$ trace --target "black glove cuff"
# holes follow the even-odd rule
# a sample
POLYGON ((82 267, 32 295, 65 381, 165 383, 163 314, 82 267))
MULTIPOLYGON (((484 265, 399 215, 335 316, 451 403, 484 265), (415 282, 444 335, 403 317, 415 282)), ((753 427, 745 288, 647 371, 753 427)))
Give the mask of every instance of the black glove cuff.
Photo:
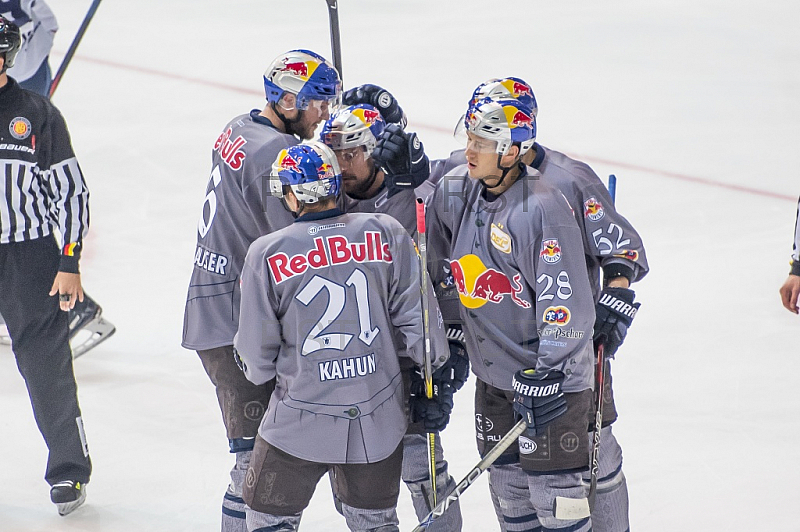
POLYGON ((800 261, 794 261, 794 259, 791 263, 791 267, 790 274, 793 275, 800 276, 800 261))

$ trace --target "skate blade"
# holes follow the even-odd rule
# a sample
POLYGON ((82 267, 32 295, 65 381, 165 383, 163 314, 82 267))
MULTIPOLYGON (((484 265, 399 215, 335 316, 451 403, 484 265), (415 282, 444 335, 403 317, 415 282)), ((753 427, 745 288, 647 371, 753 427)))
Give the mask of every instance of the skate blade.
POLYGON ((74 511, 84 503, 86 499, 86 492, 82 490, 79 497, 77 500, 65 503, 56 503, 57 510, 60 516, 65 516, 74 511))
POLYGON ((112 336, 116 330, 115 326, 101 317, 97 317, 79 331, 73 339, 72 348, 73 359, 78 358, 112 336), (82 341, 78 342, 77 339, 82 336, 86 336, 85 332, 89 335, 82 341))
POLYGON ((574 520, 588 518, 591 514, 588 499, 586 498, 575 499, 557 496, 555 499, 555 503, 554 514, 557 520, 574 520))

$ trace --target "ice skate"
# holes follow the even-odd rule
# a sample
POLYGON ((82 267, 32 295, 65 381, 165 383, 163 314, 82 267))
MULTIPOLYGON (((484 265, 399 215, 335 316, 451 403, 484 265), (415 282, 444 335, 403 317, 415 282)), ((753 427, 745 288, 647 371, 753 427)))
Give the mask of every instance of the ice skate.
POLYGON ((50 492, 51 500, 57 507, 59 515, 64 516, 72 512, 84 503, 86 496, 85 484, 73 481, 63 481, 53 485, 50 492))
POLYGON ((85 296, 83 302, 77 302, 74 308, 69 311, 69 333, 72 350, 73 358, 77 358, 107 339, 116 331, 115 326, 102 317, 102 309, 91 297, 85 296))

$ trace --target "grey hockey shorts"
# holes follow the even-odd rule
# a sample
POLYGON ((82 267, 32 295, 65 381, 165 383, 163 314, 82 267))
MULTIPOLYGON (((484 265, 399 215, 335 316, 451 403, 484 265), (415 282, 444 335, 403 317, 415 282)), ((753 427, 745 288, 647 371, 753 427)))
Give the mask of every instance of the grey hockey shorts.
POLYGON ((329 464, 307 461, 293 456, 271 445, 258 435, 243 487, 243 499, 252 510, 278 516, 288 516, 300 513, 307 507, 321 477, 331 470, 335 493, 342 502, 353 508, 378 510, 396 507, 400 489, 402 457, 402 442, 388 458, 371 464, 329 464))
MULTIPOLYGON (((525 471, 546 473, 588 468, 589 458, 588 454, 590 434, 587 430, 593 409, 593 393, 590 389, 576 393, 565 393, 568 409, 566 413, 558 418, 549 425, 545 434, 532 439, 521 436, 517 445, 511 445, 495 463, 501 465, 519 462, 525 471)), ((514 393, 496 388, 477 378, 475 400, 477 450, 484 457, 516 423, 512 406, 514 393)))
POLYGON ((262 385, 256 385, 247 380, 243 372, 236 364, 233 354, 233 345, 213 349, 197 351, 207 374, 216 388, 216 392, 227 434, 230 440, 255 437, 275 386, 274 380, 262 385))

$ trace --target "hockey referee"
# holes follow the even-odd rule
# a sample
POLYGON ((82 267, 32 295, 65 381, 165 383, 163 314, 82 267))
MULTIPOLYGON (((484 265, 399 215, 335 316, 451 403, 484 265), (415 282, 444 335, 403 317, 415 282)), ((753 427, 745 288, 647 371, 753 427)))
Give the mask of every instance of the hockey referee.
POLYGON ((21 43, 19 28, 0 15, 0 192, 0 312, 5 317, 18 367, 26 383, 37 424, 49 449, 45 479, 51 486, 51 499, 62 516, 68 514, 85 501, 85 485, 90 479, 91 467, 78 400, 68 336, 67 311, 84 298, 79 270, 82 239, 88 230, 89 217, 88 204, 89 194, 71 145, 68 131, 61 113, 44 97, 22 89, 5 71, 13 64, 21 43), (53 232, 57 229, 63 237, 60 251, 53 232))

